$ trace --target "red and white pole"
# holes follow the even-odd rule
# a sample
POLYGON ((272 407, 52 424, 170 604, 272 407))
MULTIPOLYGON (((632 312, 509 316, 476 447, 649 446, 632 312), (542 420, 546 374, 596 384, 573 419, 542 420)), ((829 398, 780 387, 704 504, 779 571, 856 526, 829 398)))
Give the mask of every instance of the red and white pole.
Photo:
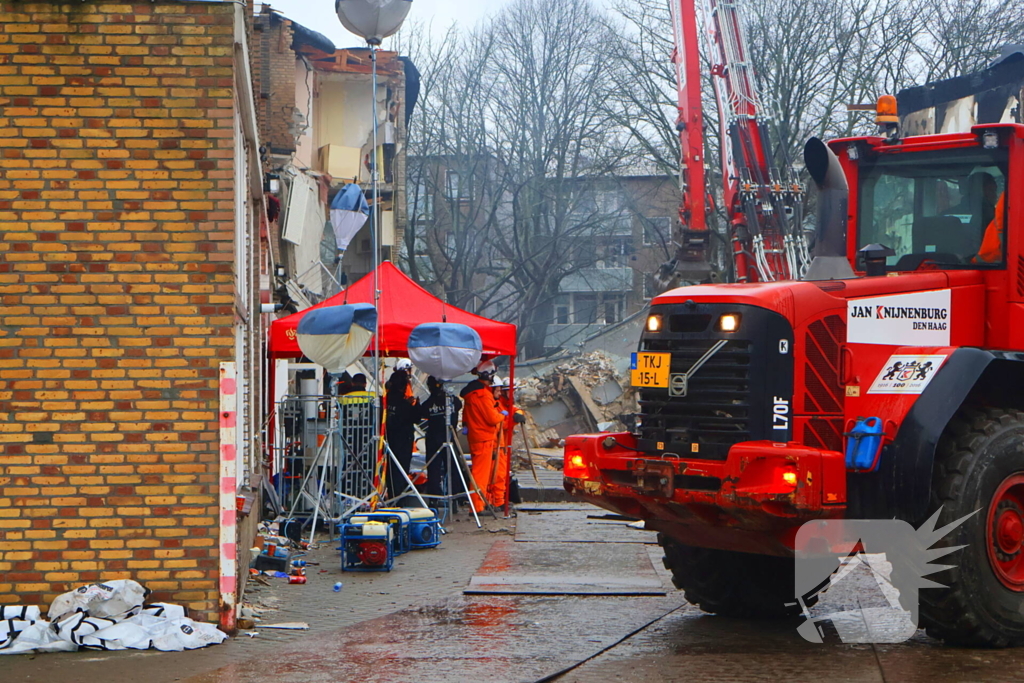
POLYGON ((237 391, 236 366, 235 362, 220 362, 219 400, 220 451, 219 464, 219 555, 220 629, 232 634, 237 630, 236 621, 237 567, 237 521, 236 498, 237 485, 236 396, 237 391))

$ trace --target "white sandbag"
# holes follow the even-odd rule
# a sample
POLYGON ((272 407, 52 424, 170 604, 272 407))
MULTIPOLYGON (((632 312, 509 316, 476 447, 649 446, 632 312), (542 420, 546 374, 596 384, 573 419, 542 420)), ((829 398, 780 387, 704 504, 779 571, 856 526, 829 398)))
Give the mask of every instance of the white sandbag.
POLYGON ((78 646, 93 649, 112 649, 117 650, 126 649, 115 642, 112 647, 108 647, 102 638, 96 638, 94 634, 118 623, 113 619, 91 617, 82 612, 76 612, 67 616, 55 624, 55 628, 59 637, 78 646))
POLYGON ((153 616, 162 617, 166 619, 175 619, 186 618, 186 613, 185 608, 177 604, 165 603, 152 603, 142 609, 141 614, 147 614, 153 616))
POLYGON ((18 635, 22 631, 35 622, 31 621, 13 619, 0 621, 0 648, 4 647, 18 635))
POLYGON ((70 613, 81 611, 87 612, 89 616, 105 618, 126 618, 139 612, 149 591, 134 580, 114 580, 99 584, 85 585, 75 590, 57 597, 48 609, 48 618, 52 621, 59 621, 70 613))
POLYGON ((41 613, 41 608, 35 605, 29 606, 28 605, 18 606, 9 605, 0 607, 0 620, 13 620, 36 621, 40 619, 41 613))
POLYGON ((152 638, 152 648, 163 651, 175 651, 183 649, 195 649, 222 643, 228 636, 212 624, 197 622, 190 619, 172 619, 163 622, 161 631, 152 638))
POLYGON ((6 647, 0 647, 0 655, 11 654, 21 654, 33 652, 43 653, 50 652, 75 652, 78 648, 74 643, 61 639, 48 622, 42 621, 37 621, 21 631, 6 647))
POLYGON ((82 645, 111 650, 120 649, 148 649, 153 648, 164 651, 179 651, 187 649, 195 649, 222 642, 227 636, 211 624, 200 623, 186 618, 170 619, 143 613, 110 626, 83 639, 82 645))

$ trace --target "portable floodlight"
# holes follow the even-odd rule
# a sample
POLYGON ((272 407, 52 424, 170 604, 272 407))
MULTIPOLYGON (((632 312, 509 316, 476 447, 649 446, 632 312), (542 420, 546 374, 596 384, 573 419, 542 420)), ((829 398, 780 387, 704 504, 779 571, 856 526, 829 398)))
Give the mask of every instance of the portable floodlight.
POLYGON ((336 11, 340 21, 347 30, 362 37, 371 45, 381 45, 382 39, 397 32, 410 11, 412 0, 336 0, 336 11))
POLYGON ((479 363, 482 353, 482 342, 478 333, 468 326, 454 323, 424 323, 415 327, 411 332, 407 346, 410 359, 420 369, 441 380, 451 380, 473 369, 479 363))
POLYGON ((347 366, 365 353, 376 329, 377 311, 373 305, 362 303, 314 308, 301 319, 296 330, 298 344, 303 354, 332 373, 338 373, 344 370, 347 366))

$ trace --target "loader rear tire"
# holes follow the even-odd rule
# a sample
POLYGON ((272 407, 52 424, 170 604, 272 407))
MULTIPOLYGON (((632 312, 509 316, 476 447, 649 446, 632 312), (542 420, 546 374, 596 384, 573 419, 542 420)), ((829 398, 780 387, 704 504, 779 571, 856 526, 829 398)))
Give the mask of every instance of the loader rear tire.
POLYGON ((944 538, 935 543, 935 547, 966 546, 934 562, 952 567, 926 577, 946 587, 920 590, 920 620, 929 635, 952 645, 972 647, 1014 647, 1024 645, 1024 519, 1024 412, 1011 409, 986 408, 964 410, 950 422, 939 444, 933 476, 931 512, 941 509, 936 529, 969 514, 975 513, 944 538))
MULTIPOLYGON (((795 598, 794 559, 694 547, 681 544, 661 533, 658 539, 665 552, 664 566, 672 572, 674 585, 684 591, 685 599, 706 612, 729 617, 751 619, 781 619, 799 616, 801 609, 795 598)), ((808 602, 808 608, 817 601, 815 597, 808 602)))

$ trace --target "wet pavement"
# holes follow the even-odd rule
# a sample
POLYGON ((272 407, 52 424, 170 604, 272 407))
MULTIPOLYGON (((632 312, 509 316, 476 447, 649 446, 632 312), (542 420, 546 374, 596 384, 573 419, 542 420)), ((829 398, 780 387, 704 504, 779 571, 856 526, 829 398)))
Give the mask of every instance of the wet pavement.
MULTIPOLYGON (((480 532, 468 526, 445 541, 447 552, 403 555, 404 564, 389 574, 341 575, 346 584, 342 594, 324 593, 338 576, 334 567, 324 567, 302 593, 287 586, 262 589, 264 605, 280 601, 278 609, 268 609, 267 621, 310 620, 311 631, 274 633, 264 630, 253 641, 241 636, 224 645, 186 653, 81 653, 0 659, 0 681, 147 683, 186 681, 190 683, 307 683, 355 681, 399 683, 476 682, 731 681, 923 682, 1024 680, 1024 650, 970 650, 947 648, 918 631, 910 641, 895 645, 843 644, 830 626, 823 644, 807 643, 796 631, 802 621, 739 621, 707 615, 685 603, 660 564, 661 553, 649 533, 630 528, 595 509, 578 505, 524 506, 514 540, 508 524, 480 532), (481 577, 501 577, 526 595, 460 594, 481 577), (615 596, 615 578, 658 582, 666 595, 615 596), (570 595, 596 578, 612 585, 606 594, 570 595), (614 526, 615 543, 590 541, 598 524, 614 526)), ((881 608, 892 602, 864 566, 828 591, 810 615, 821 618, 842 611, 881 608)))
POLYGON ((662 578, 656 573, 646 548, 642 545, 626 543, 598 543, 582 545, 563 542, 518 542, 502 538, 496 542, 466 589, 467 594, 628 595, 666 595, 662 578))
POLYGON ((529 510, 520 512, 516 527, 515 540, 519 542, 550 542, 556 540, 560 543, 576 542, 581 543, 656 543, 656 533, 632 527, 614 515, 589 507, 579 507, 575 509, 547 509, 538 506, 535 513, 529 510))
POLYGON ((189 679, 188 683, 235 683, 241 681, 273 681, 277 683, 333 683, 341 681, 360 681, 365 683, 495 681, 537 681, 558 673, 606 649, 680 605, 678 598, 574 597, 536 596, 467 596, 381 618, 345 631, 302 641, 301 647, 266 658, 242 663, 189 679))

